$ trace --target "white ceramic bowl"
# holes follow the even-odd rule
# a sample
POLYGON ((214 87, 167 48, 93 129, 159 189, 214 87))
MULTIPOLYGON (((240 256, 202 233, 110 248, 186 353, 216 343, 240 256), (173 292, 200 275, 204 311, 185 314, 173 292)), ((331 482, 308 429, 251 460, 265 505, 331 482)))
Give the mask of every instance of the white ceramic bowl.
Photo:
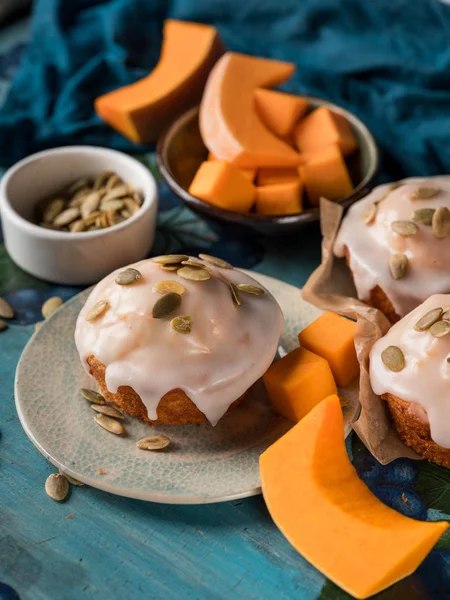
POLYGON ((12 259, 25 271, 39 278, 56 283, 77 285, 96 282, 115 269, 143 258, 149 253, 153 244, 155 233, 158 196, 155 179, 147 168, 134 158, 117 151, 99 147, 74 146, 54 149, 37 153, 19 162, 7 171, 0 183, 0 211, 2 219, 5 246, 12 259), (36 225, 32 221, 34 207, 41 200, 56 193, 66 185, 81 177, 94 177, 107 168, 115 172, 126 182, 130 183, 143 194, 144 200, 141 208, 133 216, 119 224, 102 230, 76 233, 55 231, 36 225))

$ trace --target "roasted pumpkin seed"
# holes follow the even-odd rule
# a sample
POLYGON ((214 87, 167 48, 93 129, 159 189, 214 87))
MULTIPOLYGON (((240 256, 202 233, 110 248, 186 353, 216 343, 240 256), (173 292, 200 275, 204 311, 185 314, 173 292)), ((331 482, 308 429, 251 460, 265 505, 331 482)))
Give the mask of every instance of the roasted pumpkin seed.
POLYGON ((176 271, 182 267, 182 264, 180 263, 175 263, 177 264, 161 265, 161 267, 163 270, 171 272, 176 271))
POLYGON ((45 491, 49 497, 56 501, 60 502, 64 500, 67 496, 69 492, 69 485, 68 481, 65 476, 59 473, 54 473, 47 478, 45 485, 45 491))
POLYGON ((237 306, 241 306, 242 303, 237 289, 235 285, 232 282, 231 284, 230 282, 229 287, 233 301, 237 306))
POLYGON ((71 232, 82 232, 86 230, 86 225, 84 221, 82 220, 77 220, 70 224, 69 228, 71 232))
POLYGON ((391 222, 391 229, 396 233, 402 236, 410 236, 415 234, 418 232, 418 228, 417 224, 412 221, 402 220, 399 220, 391 222))
POLYGON ((179 307, 181 303, 181 295, 177 293, 173 292, 169 292, 158 299, 154 305, 152 310, 152 314, 153 318, 160 319, 165 318, 173 314, 179 307))
POLYGON ((44 322, 42 321, 38 321, 40 322, 36 322, 34 325, 35 332, 37 332, 42 326, 44 322))
POLYGON ((64 200, 61 198, 56 198, 48 203, 42 214, 42 219, 45 223, 49 224, 53 223, 56 217, 63 211, 64 207, 64 200))
POLYGON ((43 305, 41 310, 42 314, 45 319, 49 318, 63 303, 63 300, 59 297, 55 296, 50 298, 45 301, 43 305))
POLYGON ((123 202, 127 210, 130 214, 130 216, 132 216, 137 213, 140 207, 140 206, 134 199, 130 198, 124 198, 123 202))
POLYGON ((178 270, 177 273, 179 276, 185 279, 195 281, 204 281, 209 280, 211 276, 209 272, 205 269, 200 268, 192 266, 184 266, 178 270))
POLYGON ((443 321, 438 321, 433 324, 430 328, 429 330, 432 335, 437 338, 443 337, 450 333, 450 323, 449 321, 441 320, 443 321))
POLYGON ((123 208, 124 204, 123 200, 119 200, 116 199, 112 200, 102 201, 101 206, 100 204, 100 209, 102 212, 106 212, 109 210, 119 211, 123 208))
POLYGON ((94 404, 103 405, 106 401, 104 397, 99 393, 93 390, 85 388, 81 388, 80 391, 81 394, 85 399, 94 404))
POLYGON ((191 316, 178 316, 171 320, 170 325, 177 333, 187 334, 191 333, 191 316))
POLYGON ((100 300, 89 310, 86 316, 86 321, 91 321, 95 320, 101 316, 107 311, 110 306, 109 302, 106 300, 100 300))
POLYGON ((81 178, 79 179, 78 179, 68 186, 67 191, 68 195, 72 196, 78 191, 83 188, 87 187, 91 187, 92 183, 90 179, 86 178, 81 178))
POLYGON ((133 191, 131 187, 127 184, 123 184, 114 187, 106 192, 102 199, 102 204, 106 203, 106 202, 126 197, 129 193, 133 191))
POLYGON ((384 349, 381 354, 381 359, 383 363, 386 367, 392 371, 397 372, 401 371, 405 366, 405 359, 404 355, 402 351, 399 347, 391 345, 384 349))
POLYGON ((181 262, 189 259, 190 258, 186 255, 178 254, 174 254, 170 255, 164 255, 153 258, 152 261, 162 265, 170 265, 178 263, 182 263, 181 262))
POLYGON ((443 313, 443 309, 439 307, 440 308, 433 309, 428 312, 419 319, 414 326, 414 330, 421 332, 428 330, 432 325, 441 319, 443 313))
POLYGON ((104 429, 116 435, 120 435, 125 432, 125 428, 120 422, 115 419, 110 417, 103 414, 99 414, 94 417, 95 422, 104 429))
POLYGON ((441 190, 438 186, 421 186, 416 188, 412 194, 411 197, 412 200, 421 199, 429 199, 433 198, 438 195, 441 190))
POLYGON ((4 320, 0 319, 0 332, 5 331, 8 327, 8 325, 4 320))
POLYGON ((111 177, 115 175, 112 171, 108 170, 105 170, 98 175, 93 184, 93 191, 100 190, 104 185, 105 187, 107 183, 110 178, 111 177))
POLYGON ((365 209, 362 214, 362 220, 364 224, 368 225, 372 224, 375 220, 375 219, 377 212, 377 206, 374 202, 367 207, 365 209))
POLYGON ((201 268, 206 269, 205 265, 199 261, 195 260, 196 259, 189 258, 188 260, 182 261, 182 263, 181 264, 185 266, 191 266, 197 268, 201 268))
POLYGON ((83 483, 72 477, 66 473, 59 469, 59 473, 65 477, 70 484, 79 487, 84 486, 84 483, 83 483))
POLYGON ((140 280, 142 276, 141 272, 133 268, 129 267, 122 271, 116 276, 115 281, 118 285, 127 286, 132 284, 140 280))
POLYGON ((135 445, 140 449, 146 450, 155 451, 161 450, 167 447, 170 443, 170 439, 165 436, 152 436, 140 439, 135 445))
POLYGON ((75 207, 73 208, 68 208, 63 211, 57 216, 53 222, 53 226, 54 225, 61 227, 68 225, 72 222, 76 220, 80 217, 80 209, 75 207))
POLYGON ((171 292, 175 292, 181 296, 185 293, 186 289, 182 284, 176 281, 172 280, 162 280, 157 283, 153 286, 153 290, 161 294, 166 294, 171 292))
POLYGON ((0 318, 3 318, 10 319, 14 318, 14 313, 12 308, 7 301, 0 297, 0 318))
POLYGON ((441 315, 442 320, 446 320, 450 321, 450 309, 447 309, 444 313, 443 311, 442 317, 441 315))
POLYGON ((265 293, 263 289, 257 286, 252 285, 243 283, 239 283, 234 286, 240 291, 244 292, 248 294, 257 295, 262 295, 265 293))
POLYGON ((104 404, 91 404, 91 409, 97 412, 113 418, 121 419, 125 418, 123 414, 118 410, 115 407, 104 404))
POLYGON ((408 264, 409 264, 407 256, 405 254, 397 253, 390 256, 389 261, 389 268, 393 278, 396 280, 402 279, 406 275, 408 268, 408 264))
POLYGON ((96 191, 87 195, 83 201, 80 208, 81 216, 85 220, 90 214, 98 209, 100 203, 101 197, 100 192, 96 191))
POLYGON ((105 184, 105 189, 109 190, 114 188, 115 187, 123 184, 123 181, 117 174, 113 173, 107 180, 105 184))
POLYGON ((432 224, 432 219, 436 209, 428 208, 422 208, 420 209, 416 209, 412 214, 411 218, 415 223, 419 223, 424 225, 431 226, 432 224))
POLYGON ((445 238, 450 232, 450 212, 447 207, 438 207, 435 212, 432 219, 432 230, 435 237, 439 239, 445 238))
POLYGON ((205 261, 206 262, 211 264, 220 268, 229 269, 233 269, 233 266, 229 263, 222 259, 206 254, 201 253, 203 254, 199 254, 199 258, 205 261))

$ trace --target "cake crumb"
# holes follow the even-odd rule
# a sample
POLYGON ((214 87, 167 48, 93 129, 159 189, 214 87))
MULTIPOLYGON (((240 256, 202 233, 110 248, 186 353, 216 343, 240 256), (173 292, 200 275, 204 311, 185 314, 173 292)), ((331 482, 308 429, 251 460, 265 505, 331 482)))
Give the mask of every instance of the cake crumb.
POLYGON ((70 513, 65 516, 66 519, 70 519, 74 518, 74 514, 72 513, 70 513))
POLYGON ((407 503, 409 501, 407 497, 406 497, 404 493, 402 493, 401 498, 403 502, 407 503))
POLYGON ((105 472, 100 468, 97 468, 97 473, 100 475, 104 475, 107 473, 105 472))

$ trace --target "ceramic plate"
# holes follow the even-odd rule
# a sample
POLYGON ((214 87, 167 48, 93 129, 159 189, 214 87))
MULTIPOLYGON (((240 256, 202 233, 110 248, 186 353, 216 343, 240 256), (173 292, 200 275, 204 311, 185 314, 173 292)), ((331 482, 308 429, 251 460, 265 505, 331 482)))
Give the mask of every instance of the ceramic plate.
MULTIPOLYGON (((65 304, 33 336, 26 347, 17 368, 15 390, 17 410, 24 430, 41 453, 53 464, 84 483, 115 494, 156 502, 188 504, 224 501, 260 494, 259 455, 293 425, 272 411, 261 382, 256 385, 241 407, 225 416, 215 428, 208 424, 187 426, 160 426, 152 428, 136 419, 127 416, 124 422, 127 432, 126 437, 115 436, 97 426, 93 419, 95 415, 88 402, 80 398, 79 388, 94 386, 80 363, 73 339, 76 318, 88 295, 88 289, 65 304), (143 451, 136 448, 136 440, 152 434, 168 435, 172 442, 168 450, 160 453, 143 451), (97 474, 100 468, 105 474, 97 474)), ((280 342, 279 353, 283 355, 297 346, 297 333, 322 312, 301 299, 300 289, 266 276, 250 273, 270 290, 280 304, 285 316, 285 329, 280 342)), ((357 393, 356 387, 351 394, 344 394, 351 402, 344 408, 347 434, 355 413, 357 393)))

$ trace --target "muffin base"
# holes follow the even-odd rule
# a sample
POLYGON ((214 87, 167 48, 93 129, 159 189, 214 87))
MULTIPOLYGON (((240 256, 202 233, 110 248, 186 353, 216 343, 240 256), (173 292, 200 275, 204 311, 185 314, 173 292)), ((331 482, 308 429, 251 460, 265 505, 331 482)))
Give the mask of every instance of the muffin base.
MULTIPOLYGON (((95 378, 102 394, 109 402, 113 403, 124 412, 140 419, 151 425, 174 425, 197 424, 207 422, 207 418, 181 389, 171 390, 162 397, 157 407, 157 420, 148 419, 147 409, 139 396, 131 386, 120 386, 115 394, 108 391, 105 380, 106 367, 92 355, 87 358, 90 374, 95 378)), ((232 410, 241 404, 247 393, 246 392, 231 404, 228 411, 232 410)))
POLYGON ((415 450, 421 456, 431 462, 444 467, 450 469, 450 449, 443 448, 434 442, 431 437, 429 424, 420 419, 409 410, 410 403, 392 394, 384 394, 380 397, 387 401, 397 432, 404 443, 415 450))
MULTIPOLYGON (((370 292, 369 299, 364 301, 369 305, 381 311, 393 325, 402 318, 396 313, 392 303, 384 291, 377 284, 370 292)), ((353 277, 353 273, 350 267, 350 255, 348 247, 344 246, 344 253, 347 265, 353 277)))

